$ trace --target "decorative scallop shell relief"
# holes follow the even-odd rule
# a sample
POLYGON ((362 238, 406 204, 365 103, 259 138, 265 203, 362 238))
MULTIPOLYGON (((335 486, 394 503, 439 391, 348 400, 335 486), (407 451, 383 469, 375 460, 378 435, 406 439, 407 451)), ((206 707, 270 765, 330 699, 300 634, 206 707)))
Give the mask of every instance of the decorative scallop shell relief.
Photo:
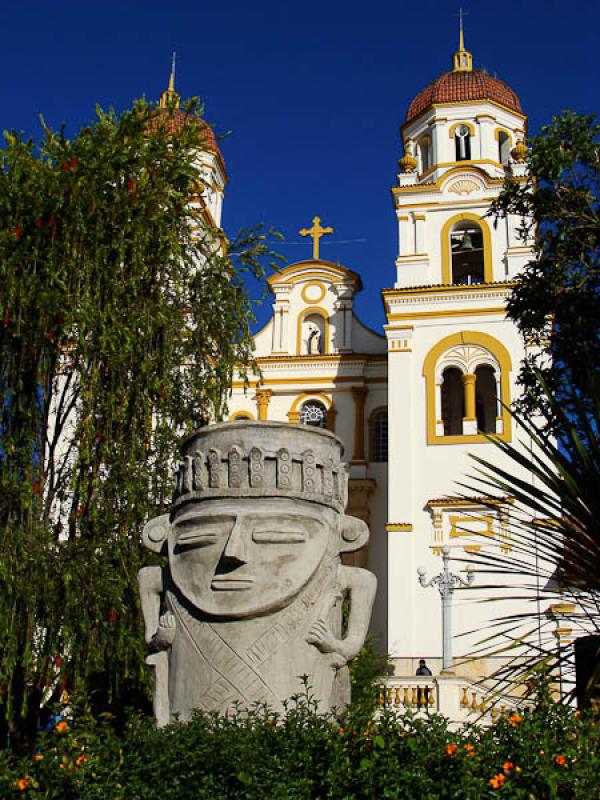
POLYGON ((484 188, 478 182, 467 178, 460 178, 448 184, 445 190, 450 193, 463 194, 469 194, 484 188))

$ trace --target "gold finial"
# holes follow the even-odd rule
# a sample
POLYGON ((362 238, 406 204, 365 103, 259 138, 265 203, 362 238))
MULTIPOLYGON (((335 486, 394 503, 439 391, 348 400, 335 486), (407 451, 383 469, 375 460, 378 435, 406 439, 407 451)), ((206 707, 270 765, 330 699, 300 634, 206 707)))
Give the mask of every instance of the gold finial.
POLYGON ((511 151, 511 155, 516 163, 525 163, 528 153, 528 149, 526 145, 522 139, 517 142, 515 146, 511 151))
POLYGON ((399 165, 404 173, 412 173, 416 171, 418 164, 417 160, 407 148, 404 155, 399 161, 399 165))
POLYGON ((171 108, 169 107, 179 108, 180 102, 180 96, 175 89, 175 73, 176 53, 173 51, 172 62, 172 67, 169 79, 168 89, 161 93, 159 108, 171 108))
POLYGON ((463 11, 460 7, 458 16, 459 18, 459 50, 453 54, 453 71, 465 72, 472 71, 472 54, 464 48, 463 18, 468 13, 463 11))
POLYGON ((311 236, 313 239, 313 260, 319 260, 319 240, 324 235, 333 233, 334 229, 331 227, 322 228, 320 224, 321 220, 318 216, 313 218, 313 227, 309 229, 302 228, 299 232, 301 236, 311 236))

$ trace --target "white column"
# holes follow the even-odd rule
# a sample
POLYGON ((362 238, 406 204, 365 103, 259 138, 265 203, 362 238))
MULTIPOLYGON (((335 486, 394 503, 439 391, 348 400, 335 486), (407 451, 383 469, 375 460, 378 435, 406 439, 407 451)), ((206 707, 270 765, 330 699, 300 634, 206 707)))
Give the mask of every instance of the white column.
POLYGON ((436 436, 444 436, 444 424, 442 416, 442 393, 443 377, 441 376, 436 377, 435 390, 435 416, 436 436))
POLYGON ((426 252, 425 241, 425 216, 421 214, 422 215, 414 214, 415 236, 415 254, 423 254, 426 252))
POLYGON ((413 235, 413 226, 410 219, 407 215, 399 216, 399 256, 409 255, 413 253, 414 236, 413 235))
MULTIPOLYGON (((415 371, 412 352, 412 329, 390 325, 385 327, 388 340, 388 435, 389 439, 388 490, 388 523, 413 523, 413 439, 415 427, 413 401, 415 371)), ((414 530, 390 530, 386 532, 388 557, 388 645, 392 656, 407 656, 412 652, 414 637, 414 610, 415 597, 414 530)))
POLYGON ((494 374, 496 385, 496 425, 495 427, 497 435, 503 433, 503 419, 502 414, 503 410, 502 406, 500 370, 495 370, 494 374))
POLYGON ((478 118, 478 131, 479 147, 477 148, 479 152, 476 155, 472 145, 472 159, 480 158, 498 161, 497 143, 494 136, 494 121, 492 117, 486 115, 478 118))

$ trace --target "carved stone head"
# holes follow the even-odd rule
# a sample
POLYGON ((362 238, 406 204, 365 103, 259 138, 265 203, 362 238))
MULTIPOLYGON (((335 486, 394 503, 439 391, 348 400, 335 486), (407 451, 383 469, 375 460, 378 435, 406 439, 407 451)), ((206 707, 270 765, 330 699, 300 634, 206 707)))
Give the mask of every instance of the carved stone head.
POLYGON ((365 523, 344 513, 347 497, 347 468, 341 461, 342 444, 334 435, 321 429, 273 422, 238 421, 208 426, 189 437, 182 446, 183 460, 178 469, 172 512, 147 524, 143 540, 153 551, 167 550, 172 581, 188 602, 202 613, 215 617, 238 618, 261 615, 287 606, 313 578, 321 566, 343 552, 361 548, 369 537, 365 523))

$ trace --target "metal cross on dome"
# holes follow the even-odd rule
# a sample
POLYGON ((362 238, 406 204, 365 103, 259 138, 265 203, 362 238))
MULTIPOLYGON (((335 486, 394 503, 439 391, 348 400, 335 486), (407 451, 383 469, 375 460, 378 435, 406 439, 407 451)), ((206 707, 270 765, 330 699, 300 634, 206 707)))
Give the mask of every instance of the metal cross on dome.
POLYGON ((313 227, 309 229, 304 228, 299 231, 300 235, 305 236, 311 236, 313 239, 313 260, 319 260, 319 240, 324 235, 333 233, 334 229, 331 227, 321 227, 321 220, 317 215, 313 219, 313 227))

